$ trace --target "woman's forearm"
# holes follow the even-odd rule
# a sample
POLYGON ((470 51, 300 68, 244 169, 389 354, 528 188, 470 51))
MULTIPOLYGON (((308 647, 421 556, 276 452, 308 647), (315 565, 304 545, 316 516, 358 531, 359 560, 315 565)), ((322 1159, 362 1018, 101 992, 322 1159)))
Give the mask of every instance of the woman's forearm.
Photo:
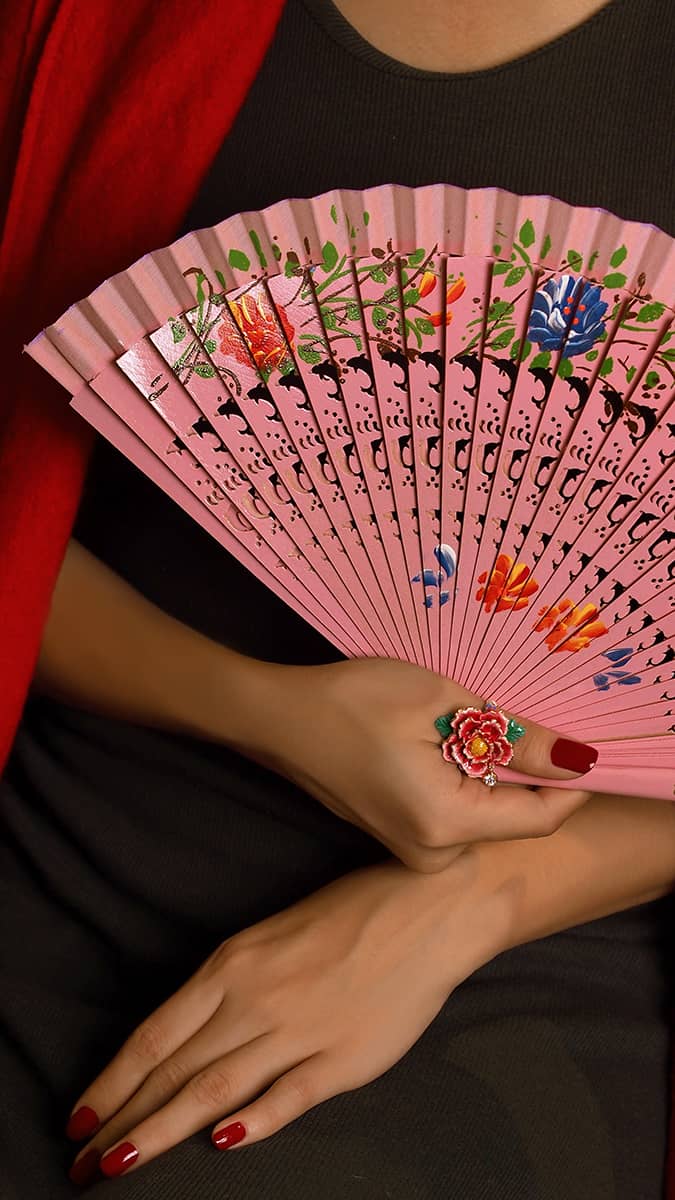
POLYGON ((502 949, 548 935, 578 924, 657 898, 675 888, 675 804, 663 801, 595 794, 554 833, 546 838, 503 842, 482 843, 472 848, 477 860, 472 885, 480 896, 500 896, 508 916, 502 949))
POLYGON ((164 613, 75 541, 71 541, 55 590, 34 681, 35 688, 71 704, 130 721, 190 733, 228 743, 243 750, 254 748, 256 728, 270 690, 272 666, 227 650, 164 613))

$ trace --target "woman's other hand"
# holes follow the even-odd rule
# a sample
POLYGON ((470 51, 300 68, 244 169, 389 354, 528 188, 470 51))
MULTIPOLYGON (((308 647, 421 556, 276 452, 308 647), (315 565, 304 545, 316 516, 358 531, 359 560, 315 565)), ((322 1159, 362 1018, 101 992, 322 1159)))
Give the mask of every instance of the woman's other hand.
POLYGON ((511 917, 509 893, 483 887, 471 850, 458 857, 443 875, 421 875, 391 861, 347 875, 290 908, 225 941, 188 983, 139 1026, 110 1064, 80 1098, 69 1126, 70 1137, 90 1136, 97 1122, 99 1128, 70 1171, 73 1182, 86 1183, 100 1167, 107 1176, 138 1168, 192 1134, 211 1124, 213 1144, 220 1150, 265 1139, 323 1100, 369 1083, 398 1061, 424 1032, 454 988, 506 944, 511 917))

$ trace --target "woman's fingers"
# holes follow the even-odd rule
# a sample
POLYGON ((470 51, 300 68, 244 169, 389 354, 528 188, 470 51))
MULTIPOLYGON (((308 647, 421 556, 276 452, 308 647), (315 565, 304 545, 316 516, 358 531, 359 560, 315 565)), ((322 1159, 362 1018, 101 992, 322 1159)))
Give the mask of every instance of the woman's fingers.
POLYGON ((516 721, 525 731, 524 736, 514 743, 512 769, 536 778, 557 779, 569 779, 579 775, 581 784, 597 762, 598 752, 594 746, 562 735, 539 724, 517 717, 516 721))
POLYGON ((459 820, 466 821, 466 829, 462 839, 467 842, 480 841, 501 841, 548 836, 553 833, 579 808, 586 802, 590 794, 579 789, 539 788, 505 785, 489 788, 480 782, 463 776, 458 794, 464 799, 465 807, 459 820), (465 803, 470 795, 470 804, 465 803))
MULTIPOLYGON (((143 1120, 127 1128, 116 1143, 107 1148, 98 1165, 101 1172, 108 1177, 120 1175, 143 1165, 216 1120, 221 1127, 224 1118, 250 1101, 297 1063, 297 1055, 279 1048, 278 1054, 273 1052, 271 1035, 264 1035, 209 1064, 187 1081, 174 1097, 143 1120)), ((80 1157, 85 1158, 90 1150, 89 1146, 80 1157)))
POLYGON ((284 1074, 261 1096, 251 1104, 228 1117, 227 1122, 218 1122, 212 1133, 212 1142, 219 1150, 226 1150, 238 1145, 249 1145, 274 1134, 316 1105, 347 1089, 346 1085, 336 1085, 334 1063, 332 1072, 329 1055, 323 1051, 303 1061, 284 1074))
POLYGON ((96 1165, 104 1153, 132 1129, 166 1105, 191 1080, 209 1067, 215 1056, 224 1057, 248 1042, 248 1036, 242 1034, 241 1024, 224 1018, 223 1027, 214 1033, 213 1022, 209 1022, 193 1037, 177 1049, 175 1053, 162 1061, 149 1073, 140 1087, 131 1097, 96 1133, 92 1140, 76 1160, 71 1175, 77 1183, 82 1172, 86 1170, 86 1163, 92 1162, 96 1165))
POLYGON ((213 1016, 222 999, 222 984, 203 969, 161 1006, 131 1034, 116 1056, 83 1094, 73 1110, 65 1133, 73 1140, 80 1141, 89 1138, 117 1112, 160 1064, 164 1062, 213 1016))

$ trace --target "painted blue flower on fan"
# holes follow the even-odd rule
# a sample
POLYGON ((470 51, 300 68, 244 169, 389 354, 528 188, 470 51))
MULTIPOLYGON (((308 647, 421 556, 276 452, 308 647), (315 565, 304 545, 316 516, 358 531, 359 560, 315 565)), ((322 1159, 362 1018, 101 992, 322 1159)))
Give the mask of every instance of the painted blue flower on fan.
POLYGON ((605 692, 609 691, 613 684, 620 686, 634 685, 642 682, 641 677, 621 669, 629 664, 634 652, 633 647, 625 647, 605 652, 603 655, 611 665, 612 669, 593 676, 593 683, 597 690, 605 692))
POLYGON ((535 294, 531 311, 527 337, 531 341, 539 345, 542 351, 559 351, 562 347, 562 358, 569 358, 588 351, 605 331, 604 316, 607 310, 607 303, 600 299, 601 289, 599 285, 589 283, 580 278, 564 274, 558 280, 550 279, 535 294))
MULTIPOLYGON (((457 557, 455 552, 449 545, 441 544, 434 548, 433 552, 440 569, 424 568, 422 572, 411 578, 412 583, 423 583, 425 588, 430 587, 439 589, 439 606, 446 604, 449 599, 449 591, 440 590, 443 584, 455 574, 457 557)), ((433 608, 433 596, 425 594, 423 602, 426 608, 433 608)))

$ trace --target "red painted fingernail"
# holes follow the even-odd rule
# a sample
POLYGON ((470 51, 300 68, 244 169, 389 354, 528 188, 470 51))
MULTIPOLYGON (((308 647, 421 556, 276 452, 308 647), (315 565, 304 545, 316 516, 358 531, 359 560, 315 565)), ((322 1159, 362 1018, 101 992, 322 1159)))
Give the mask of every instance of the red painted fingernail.
POLYGON ((103 1174, 108 1177, 116 1177, 125 1172, 138 1158, 139 1151, 131 1142, 123 1142, 101 1158, 99 1166, 103 1174))
POLYGON ((551 761, 554 765, 578 774, 584 774, 590 771, 597 761, 598 757, 598 751, 595 747, 576 741, 560 738, 554 742, 551 751, 551 761))
POLYGON ((66 1136, 72 1141, 82 1141, 91 1137, 98 1129, 100 1125, 98 1116, 92 1108, 86 1105, 80 1107, 71 1115, 66 1128, 66 1136))
POLYGON ((227 1149, 241 1142, 246 1135, 246 1127, 240 1122, 235 1122, 214 1132, 212 1136, 213 1143, 218 1149, 223 1150, 227 1149))
POLYGON ((100 1153, 93 1148, 84 1153, 71 1167, 68 1176, 71 1182, 76 1185, 81 1187, 91 1182, 98 1172, 100 1157, 100 1153))

